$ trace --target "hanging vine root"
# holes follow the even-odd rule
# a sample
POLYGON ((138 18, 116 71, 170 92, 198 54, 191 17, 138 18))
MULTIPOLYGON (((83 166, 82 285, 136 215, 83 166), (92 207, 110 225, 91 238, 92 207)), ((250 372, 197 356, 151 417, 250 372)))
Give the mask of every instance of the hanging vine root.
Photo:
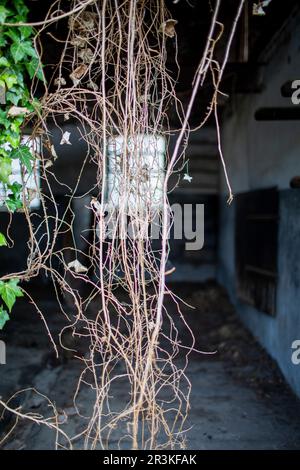
POLYGON ((180 303, 166 285, 168 247, 168 236, 172 222, 168 197, 168 181, 176 162, 185 156, 181 153, 182 142, 187 145, 189 131, 189 118, 196 95, 210 73, 214 76, 215 90, 209 111, 201 126, 216 109, 220 84, 237 21, 243 4, 242 0, 233 25, 223 64, 217 66, 214 56, 214 48, 221 36, 218 19, 221 0, 216 1, 206 45, 194 79, 191 98, 185 116, 175 92, 175 81, 166 68, 166 43, 169 39, 162 27, 171 18, 163 0, 108 0, 94 1, 72 0, 69 12, 61 13, 59 2, 54 3, 44 21, 32 24, 40 27, 36 40, 38 45, 50 24, 68 18, 68 30, 60 59, 49 82, 51 90, 46 88, 33 130, 32 138, 43 130, 44 145, 51 149, 53 144, 48 129, 48 122, 70 119, 77 124, 88 150, 83 165, 94 165, 97 181, 90 191, 91 203, 85 210, 90 211, 93 226, 85 241, 86 250, 77 250, 75 242, 61 250, 57 249, 57 239, 68 232, 74 241, 72 200, 76 197, 82 171, 75 187, 68 195, 69 201, 63 215, 59 217, 56 201, 51 189, 52 172, 47 159, 41 158, 42 187, 48 190, 40 193, 43 215, 38 225, 29 211, 25 212, 30 231, 28 268, 17 276, 28 281, 43 271, 53 279, 60 304, 60 291, 69 297, 75 315, 65 314, 69 323, 60 337, 62 344, 65 331, 69 329, 75 337, 89 340, 89 356, 82 359, 83 367, 73 401, 80 415, 80 388, 88 386, 94 393, 88 422, 76 436, 65 436, 57 420, 49 420, 10 408, 8 402, 0 404, 18 416, 57 429, 57 447, 60 434, 69 443, 80 441, 83 448, 106 448, 114 435, 120 436, 120 447, 124 439, 130 440, 132 448, 175 448, 185 446, 185 423, 189 408, 191 385, 185 373, 189 354, 194 349, 194 338, 190 330, 192 346, 186 347, 183 365, 175 359, 183 349, 178 339, 179 333, 164 304, 165 294, 173 300, 183 325, 188 328, 180 309, 180 303), (175 103, 181 125, 174 152, 167 155, 161 207, 153 209, 149 195, 136 190, 146 178, 151 178, 151 168, 146 169, 140 156, 141 136, 164 135, 168 142, 171 132, 168 124, 167 107, 175 103), (107 145, 117 136, 122 136, 124 150, 119 163, 122 184, 119 188, 117 212, 120 224, 109 239, 105 238, 108 223, 104 216, 107 202, 105 198, 108 172, 106 154, 107 145), (161 247, 155 251, 147 230, 156 216, 161 219, 161 247), (129 216, 133 232, 144 236, 125 237, 124 215, 129 216), (118 387, 124 389, 122 408, 117 409, 114 394, 118 387), (71 267, 70 259, 82 261, 71 267), (50 205, 55 215, 49 215, 50 205), (134 196, 134 204, 127 203, 134 196))

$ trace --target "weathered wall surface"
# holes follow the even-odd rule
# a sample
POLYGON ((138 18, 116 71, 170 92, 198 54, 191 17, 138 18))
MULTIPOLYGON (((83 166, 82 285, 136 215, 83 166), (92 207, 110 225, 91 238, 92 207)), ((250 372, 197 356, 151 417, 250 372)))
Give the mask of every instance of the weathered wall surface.
POLYGON ((300 174, 300 121, 258 122, 254 120, 254 113, 259 107, 282 106, 293 106, 291 99, 281 97, 280 88, 286 81, 300 79, 300 50, 299 46, 300 28, 300 16, 292 19, 262 59, 268 61, 264 71, 264 88, 261 93, 244 96, 234 96, 231 112, 225 121, 223 131, 224 154, 234 193, 275 186, 279 188, 280 209, 278 253, 277 313, 275 317, 271 317, 240 301, 236 293, 235 255, 234 244, 235 222, 235 204, 228 206, 226 202, 226 189, 224 180, 221 185, 219 253, 218 279, 227 289, 243 320, 268 351, 277 361, 286 378, 296 393, 300 396, 300 365, 294 365, 291 360, 292 351, 291 346, 293 341, 300 338, 300 189, 288 189, 291 178, 300 174))

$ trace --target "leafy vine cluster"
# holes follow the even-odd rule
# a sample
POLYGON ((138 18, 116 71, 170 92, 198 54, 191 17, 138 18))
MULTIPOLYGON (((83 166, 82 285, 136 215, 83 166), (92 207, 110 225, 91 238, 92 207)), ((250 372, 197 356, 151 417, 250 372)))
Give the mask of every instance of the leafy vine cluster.
MULTIPOLYGON (((3 99, 0 105, 0 205, 5 205, 8 211, 12 213, 23 208, 24 204, 30 203, 30 195, 24 191, 24 184, 14 180, 13 169, 13 161, 18 160, 23 177, 30 175, 33 167, 33 161, 36 157, 30 148, 22 140, 22 131, 26 117, 33 113, 38 105, 38 101, 30 97, 28 81, 34 77, 44 81, 44 76, 38 53, 34 46, 35 30, 30 26, 11 27, 8 23, 26 22, 29 10, 23 0, 15 0, 11 1, 3 0, 0 6, 0 89, 3 99)), ((5 324, 17 297, 23 296, 22 291, 18 284, 19 280, 14 278, 0 282, 0 296, 8 311, 0 304, 0 330, 5 324)), ((0 232, 0 247, 8 245, 5 235, 0 232)))

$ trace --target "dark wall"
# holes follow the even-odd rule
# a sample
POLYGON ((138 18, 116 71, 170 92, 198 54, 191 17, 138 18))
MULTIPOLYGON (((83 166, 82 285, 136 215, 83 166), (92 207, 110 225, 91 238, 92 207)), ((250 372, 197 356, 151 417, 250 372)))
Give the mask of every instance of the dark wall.
POLYGON ((300 366, 292 363, 292 343, 296 340, 300 340, 300 198, 300 189, 288 189, 279 191, 278 254, 278 271, 276 301, 276 312, 274 316, 270 316, 247 303, 241 300, 237 292, 236 254, 235 249, 235 233, 238 228, 236 224, 236 203, 227 206, 225 196, 221 201, 221 216, 220 223, 222 227, 219 248, 218 281, 225 286, 230 295, 231 299, 245 323, 262 344, 277 361, 283 373, 297 394, 300 394, 300 366))

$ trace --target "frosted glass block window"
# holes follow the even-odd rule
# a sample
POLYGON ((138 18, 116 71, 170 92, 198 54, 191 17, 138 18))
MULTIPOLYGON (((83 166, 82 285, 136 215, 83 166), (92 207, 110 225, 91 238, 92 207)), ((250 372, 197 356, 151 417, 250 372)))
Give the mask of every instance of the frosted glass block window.
POLYGON ((130 213, 138 208, 153 209, 161 207, 162 203, 165 159, 166 145, 165 138, 159 135, 147 134, 141 134, 125 140, 123 136, 117 136, 109 139, 107 149, 107 180, 106 201, 109 206, 115 208, 121 207, 130 213))
MULTIPOLYGON (((22 184, 24 194, 27 200, 31 199, 29 207, 32 209, 37 209, 40 205, 39 193, 40 183, 39 161, 36 159, 32 160, 32 170, 30 173, 24 166, 21 166, 19 160, 13 158, 12 163, 12 173, 9 178, 11 185, 15 182, 22 184)), ((39 138, 32 140, 28 134, 22 137, 21 145, 28 145, 33 154, 40 154, 41 150, 41 143, 39 138)), ((0 210, 7 210, 5 203, 6 198, 10 193, 10 191, 5 192, 4 185, 0 181, 0 210)), ((10 148, 9 143, 4 148, 9 149, 10 148)))

